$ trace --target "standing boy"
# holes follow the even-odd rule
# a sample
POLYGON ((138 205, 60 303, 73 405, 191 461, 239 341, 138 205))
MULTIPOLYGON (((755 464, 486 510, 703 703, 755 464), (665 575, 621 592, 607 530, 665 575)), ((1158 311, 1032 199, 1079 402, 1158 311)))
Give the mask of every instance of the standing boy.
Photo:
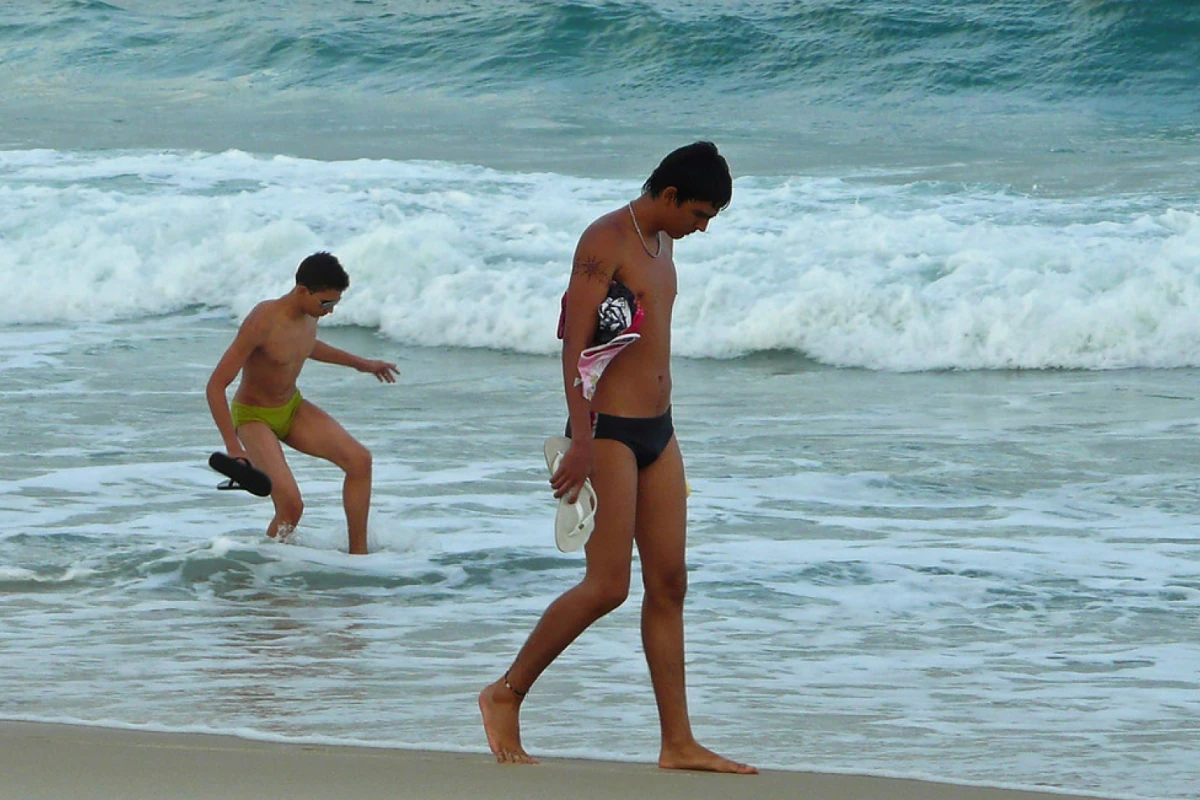
POLYGON ((304 259, 298 267, 295 287, 280 298, 260 302, 244 320, 234 340, 215 367, 206 388, 207 402, 230 457, 246 458, 271 479, 275 514, 266 535, 285 539, 298 524, 304 508, 300 491, 284 457, 281 442, 299 451, 331 461, 345 472, 343 495, 349 538, 349 553, 367 553, 367 521, 370 501, 372 461, 370 452, 321 409, 302 397, 295 383, 307 359, 348 366, 374 375, 382 382, 394 383, 398 371, 393 363, 363 359, 317 340, 317 319, 333 312, 350 280, 336 257, 323 251, 304 259), (242 378, 230 405, 226 400, 226 390, 240 371, 242 378))
POLYGON ((639 549, 643 576, 642 638, 659 712, 661 731, 659 767, 753 774, 756 769, 723 757, 701 746, 693 737, 687 707, 684 668, 683 602, 686 590, 686 485, 682 460, 671 417, 670 332, 677 282, 672 241, 704 229, 731 199, 732 180, 725 160, 711 142, 697 142, 670 153, 649 177, 639 198, 597 219, 584 232, 576 248, 564 309, 562 365, 569 417, 570 446, 550 480, 556 495, 574 501, 589 477, 598 500, 594 531, 586 546, 586 570, 583 580, 550 604, 506 674, 479 694, 479 703, 490 748, 501 763, 537 763, 521 746, 519 723, 520 705, 542 671, 593 622, 623 604, 629 592, 632 545, 639 549), (599 307, 615 282, 631 291, 643 313, 639 339, 608 364, 589 403, 580 388, 579 356, 596 334, 599 307))

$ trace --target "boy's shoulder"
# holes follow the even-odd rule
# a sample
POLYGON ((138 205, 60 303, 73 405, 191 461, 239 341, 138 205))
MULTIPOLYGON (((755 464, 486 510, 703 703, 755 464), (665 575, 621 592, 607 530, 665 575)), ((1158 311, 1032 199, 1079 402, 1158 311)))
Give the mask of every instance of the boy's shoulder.
POLYGON ((255 305, 245 317, 240 327, 241 331, 257 338, 267 333, 273 326, 280 313, 281 298, 262 300, 255 305))
POLYGON ((606 265, 613 267, 622 260, 622 256, 627 244, 618 216, 614 212, 600 217, 588 226, 581 235, 576 248, 575 257, 576 264, 582 260, 606 265))
POLYGON ((597 218, 585 229, 580 238, 581 244, 585 241, 595 244, 617 244, 626 236, 623 225, 627 212, 624 206, 604 214, 597 218))

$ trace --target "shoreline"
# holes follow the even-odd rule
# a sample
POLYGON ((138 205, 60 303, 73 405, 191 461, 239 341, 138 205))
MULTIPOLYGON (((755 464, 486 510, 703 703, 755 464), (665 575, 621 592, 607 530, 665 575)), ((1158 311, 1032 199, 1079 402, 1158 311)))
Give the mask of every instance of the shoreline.
POLYGON ((120 797, 124 800, 188 799, 286 797, 299 800, 346 796, 361 800, 402 797, 408 800, 494 799, 558 797, 567 792, 579 799, 639 797, 648 800, 721 800, 733 796, 819 800, 1077 800, 1099 796, 1068 794, 1054 789, 1036 791, 877 776, 767 770, 755 777, 660 770, 654 764, 551 758, 536 766, 502 766, 487 754, 290 743, 245 739, 229 734, 159 732, 69 724, 0 720, 0 797, 35 799, 120 797))

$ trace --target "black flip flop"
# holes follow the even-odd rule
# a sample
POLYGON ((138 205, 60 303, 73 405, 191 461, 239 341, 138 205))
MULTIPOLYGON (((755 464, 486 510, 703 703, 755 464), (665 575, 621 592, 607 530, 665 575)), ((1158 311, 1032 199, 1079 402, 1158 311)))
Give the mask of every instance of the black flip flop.
POLYGON ((270 478, 263 472, 252 466, 246 458, 233 458, 222 452, 213 452, 208 461, 210 467, 229 478, 229 480, 218 485, 217 489, 226 490, 234 490, 241 489, 261 497, 269 496, 272 489, 270 478))

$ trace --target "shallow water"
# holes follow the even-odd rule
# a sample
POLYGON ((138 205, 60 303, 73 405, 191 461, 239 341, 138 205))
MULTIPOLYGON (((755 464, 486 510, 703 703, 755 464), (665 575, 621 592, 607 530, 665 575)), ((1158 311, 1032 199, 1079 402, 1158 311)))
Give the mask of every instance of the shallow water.
MULTIPOLYGON (((704 235, 678 243, 675 416, 691 482, 688 670, 694 723, 706 744, 764 766, 877 772, 1165 798, 1197 796, 1197 421, 1200 321, 1200 13, 1182 0, 990 3, 554 2, 535 4, 362 0, 352 4, 70 0, 0 9, 0 281, 5 287, 0 369, 0 716, 483 751, 473 695, 503 670, 548 602, 579 578, 582 558, 554 551, 541 441, 561 429, 563 410, 554 323, 574 245, 589 220, 626 202, 669 148, 711 137, 731 160, 735 199, 704 235), (346 556, 338 471, 298 455, 293 459, 308 505, 296 546, 275 545, 261 536, 269 514, 262 500, 217 491, 205 457, 218 444, 201 387, 240 318, 259 300, 286 292, 299 259, 328 247, 346 262, 353 285, 322 335, 347 348, 399 360, 405 375, 395 387, 325 365, 310 365, 300 385, 376 454, 370 557, 346 556)), ((635 596, 562 655, 527 703, 525 741, 537 753, 653 760, 656 717, 638 639, 635 596)))
MULTIPOLYGON (((1195 780, 1195 630, 1200 602, 1196 531, 1194 371, 883 374, 826 368, 792 355, 766 354, 732 362, 677 360, 675 416, 691 483, 688 630, 690 692, 695 726, 707 744, 765 766, 876 771, 1140 796, 1153 775, 1158 797, 1188 797, 1195 780)), ((555 552, 540 444, 563 417, 555 358, 455 349, 402 349, 362 329, 328 328, 323 335, 340 347, 400 361, 403 377, 395 387, 326 364, 307 367, 300 387, 373 449, 376 466, 370 557, 347 556, 336 469, 299 455, 291 458, 308 502, 297 545, 274 545, 261 534, 269 514, 262 500, 217 491, 204 457, 218 444, 200 388, 234 329, 223 315, 189 314, 75 328, 0 331, 6 423, 0 442, 0 598, 7 669, 0 671, 0 715, 455 749, 483 750, 473 693, 503 670, 547 603, 580 576, 581 557, 555 552)), ((589 631, 548 671, 526 708, 526 741, 534 752, 651 760, 656 754, 656 717, 638 639, 637 585, 629 603, 589 631)))

